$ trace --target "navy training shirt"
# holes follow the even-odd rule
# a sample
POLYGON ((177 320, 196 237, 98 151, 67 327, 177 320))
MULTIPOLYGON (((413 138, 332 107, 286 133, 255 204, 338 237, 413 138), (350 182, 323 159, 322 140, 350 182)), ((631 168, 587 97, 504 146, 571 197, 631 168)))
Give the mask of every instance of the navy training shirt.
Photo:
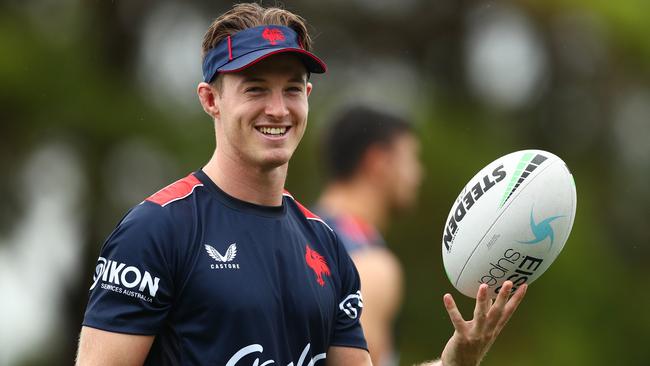
POLYGON ((94 275, 83 325, 112 332, 156 336, 145 365, 289 365, 302 366, 323 364, 329 346, 343 346, 367 349, 359 319, 363 305, 358 274, 346 251, 328 226, 286 193, 281 207, 260 206, 239 200, 224 193, 200 170, 159 191, 131 210, 121 221, 103 245, 94 275))

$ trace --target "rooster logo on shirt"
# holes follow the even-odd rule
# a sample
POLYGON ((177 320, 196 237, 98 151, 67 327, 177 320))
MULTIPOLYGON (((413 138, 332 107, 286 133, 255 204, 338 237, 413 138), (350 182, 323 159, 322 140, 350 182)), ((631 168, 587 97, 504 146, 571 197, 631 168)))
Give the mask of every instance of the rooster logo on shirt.
POLYGON ((305 259, 307 264, 315 273, 317 277, 316 280, 320 286, 324 286, 325 282, 322 275, 332 276, 330 270, 323 256, 322 256, 316 251, 311 249, 308 244, 306 247, 305 259))

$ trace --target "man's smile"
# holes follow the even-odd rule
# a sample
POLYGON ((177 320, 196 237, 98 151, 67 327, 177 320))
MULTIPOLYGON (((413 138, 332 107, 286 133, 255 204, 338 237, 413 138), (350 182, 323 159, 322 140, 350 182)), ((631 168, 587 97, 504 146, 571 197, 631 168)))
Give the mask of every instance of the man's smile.
POLYGON ((287 132, 291 129, 291 126, 256 126, 255 129, 264 135, 268 137, 275 138, 279 138, 285 136, 287 132))

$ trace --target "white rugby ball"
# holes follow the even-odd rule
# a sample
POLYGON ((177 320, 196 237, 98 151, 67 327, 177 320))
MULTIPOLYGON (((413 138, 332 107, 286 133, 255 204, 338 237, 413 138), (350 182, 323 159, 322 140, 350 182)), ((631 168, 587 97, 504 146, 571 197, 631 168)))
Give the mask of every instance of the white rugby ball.
POLYGON ((489 286, 488 293, 493 299, 498 293, 504 281, 511 280, 514 284, 513 290, 523 284, 532 282, 544 273, 562 250, 572 228, 576 209, 576 192, 574 180, 567 166, 559 157, 543 150, 523 150, 506 155, 494 161, 478 172, 463 189, 453 205, 446 221, 442 241, 443 262, 448 277, 454 286, 465 295, 475 298, 479 287, 483 282, 489 286))

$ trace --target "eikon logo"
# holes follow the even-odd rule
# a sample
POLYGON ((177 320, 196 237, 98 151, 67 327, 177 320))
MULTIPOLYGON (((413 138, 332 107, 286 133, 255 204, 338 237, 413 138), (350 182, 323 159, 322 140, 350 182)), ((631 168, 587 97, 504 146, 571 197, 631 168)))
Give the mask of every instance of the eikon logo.
POLYGON ((146 289, 151 297, 155 297, 159 287, 160 278, 152 276, 147 270, 143 272, 138 268, 134 266, 127 266, 126 264, 107 259, 103 257, 99 257, 93 278, 93 283, 90 290, 95 288, 100 280, 106 283, 111 283, 129 289, 137 288, 138 291, 142 292, 146 289))
POLYGON ((555 220, 562 217, 561 215, 557 216, 552 216, 545 219, 538 223, 535 223, 533 212, 533 210, 531 207, 530 222, 530 226, 534 239, 527 241, 519 241, 519 243, 532 245, 537 244, 545 240, 546 238, 550 238, 550 243, 552 248, 554 241, 554 232, 552 227, 550 224, 555 220))

